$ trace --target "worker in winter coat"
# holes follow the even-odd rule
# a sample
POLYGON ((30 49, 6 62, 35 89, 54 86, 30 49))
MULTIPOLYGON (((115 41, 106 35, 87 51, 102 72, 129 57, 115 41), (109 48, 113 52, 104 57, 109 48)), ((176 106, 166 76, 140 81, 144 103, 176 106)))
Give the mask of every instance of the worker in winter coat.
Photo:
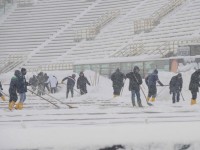
POLYGON ((44 87, 45 82, 46 78, 45 80, 43 72, 40 72, 37 77, 38 81, 38 89, 37 94, 40 96, 45 94, 44 87))
POLYGON ((199 84, 200 80, 200 69, 199 69, 195 71, 191 76, 189 87, 189 91, 190 90, 192 95, 191 104, 192 105, 196 104, 197 92, 199 92, 200 82, 199 84))
POLYGON ((122 72, 120 72, 119 68, 115 70, 117 71, 115 72, 111 75, 111 79, 113 83, 113 88, 114 92, 113 93, 114 97, 119 96, 122 88, 124 86, 124 82, 125 76, 122 72))
POLYGON ((51 93, 56 93, 57 91, 58 80, 57 79, 55 76, 50 75, 47 81, 47 83, 51 84, 50 85, 51 93))
POLYGON ((126 74, 126 78, 128 78, 130 80, 129 85, 129 91, 131 91, 131 96, 133 108, 134 107, 136 106, 135 103, 135 96, 137 96, 137 102, 139 107, 143 107, 141 102, 140 93, 140 85, 142 84, 142 80, 141 76, 139 72, 140 70, 138 66, 135 66, 133 70, 133 72, 130 72, 126 74))
POLYGON ((1 82, 0 83, 0 96, 3 101, 5 101, 5 97, 2 93, 1 90, 2 92, 3 88, 1 82))
POLYGON ((29 84, 31 87, 33 91, 35 91, 37 86, 38 86, 38 81, 36 75, 32 75, 34 76, 29 79, 29 84))
POLYGON ((26 99, 27 86, 29 85, 27 81, 26 83, 26 79, 25 76, 27 72, 25 68, 22 68, 21 71, 21 75, 23 76, 20 76, 18 82, 19 80, 18 84, 19 86, 17 90, 17 91, 19 94, 20 100, 18 104, 17 103, 15 108, 20 110, 23 109, 23 105, 26 99))
POLYGON ((151 101, 154 102, 157 94, 157 89, 156 85, 157 81, 160 85, 160 86, 164 86, 160 81, 158 77, 158 70, 156 69, 152 72, 154 73, 152 73, 145 78, 145 81, 148 87, 148 94, 147 101, 151 101))
POLYGON ((65 77, 61 82, 63 84, 66 79, 67 81, 67 85, 66 98, 68 98, 68 95, 70 91, 71 93, 71 97, 73 97, 74 92, 74 88, 76 80, 75 79, 76 75, 74 74, 72 74, 72 76, 65 77))
POLYGON ((49 78, 50 77, 46 74, 48 73, 46 73, 45 72, 43 77, 45 81, 44 84, 44 92, 46 87, 47 89, 48 90, 46 91, 51 92, 49 87, 49 83, 47 82, 49 78))
POLYGON ((80 72, 79 77, 77 81, 77 89, 80 89, 81 96, 82 95, 87 93, 87 89, 86 84, 90 85, 90 84, 87 78, 85 77, 83 72, 80 72))
POLYGON ((22 78, 21 72, 19 70, 15 70, 14 76, 11 78, 11 80, 9 88, 9 98, 10 96, 9 103, 9 109, 12 110, 15 104, 18 99, 17 92, 18 87, 19 89, 19 79, 22 78))
POLYGON ((179 102, 180 98, 180 93, 182 89, 182 86, 183 82, 181 73, 178 73, 178 75, 172 77, 169 84, 170 94, 172 94, 172 101, 173 103, 178 102, 179 102))

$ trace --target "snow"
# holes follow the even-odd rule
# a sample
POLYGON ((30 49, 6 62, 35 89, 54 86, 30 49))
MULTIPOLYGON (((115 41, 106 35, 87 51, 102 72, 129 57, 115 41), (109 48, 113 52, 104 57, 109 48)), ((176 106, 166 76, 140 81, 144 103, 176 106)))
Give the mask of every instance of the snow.
POLYGON ((1 140, 1 148, 5 148, 16 149, 16 147, 23 149, 71 149, 69 150, 78 149, 83 149, 92 150, 105 147, 105 146, 121 144, 122 145, 126 145, 127 149, 135 148, 135 149, 143 147, 145 149, 159 149, 168 150, 173 149, 174 144, 183 144, 194 143, 193 147, 195 146, 199 148, 199 142, 200 135, 196 133, 199 127, 199 123, 167 123, 163 124, 147 124, 125 125, 112 125, 100 126, 72 127, 64 128, 66 127, 58 128, 44 128, 22 129, 15 129, 5 130, 1 132, 3 136, 1 140), (8 145, 8 141, 13 144, 8 145), (177 129, 175 133, 173 129, 177 129))
POLYGON ((148 61, 153 60, 163 60, 166 58, 161 58, 161 56, 159 55, 148 55, 145 54, 137 56, 125 57, 109 58, 97 59, 93 60, 95 59, 79 60, 74 62, 75 65, 80 64, 93 64, 106 63, 121 62, 131 62, 135 61, 133 62, 144 60, 148 61))
MULTIPOLYGON (((92 86, 88 86, 88 94, 81 96, 76 92, 73 98, 65 99, 66 86, 61 84, 58 93, 52 95, 63 102, 79 108, 69 109, 66 105, 56 102, 62 109, 57 109, 52 105, 43 100, 28 93, 27 99, 23 110, 13 110, 11 113, 7 108, 8 102, 1 102, 0 113, 0 149, 6 150, 9 149, 36 149, 55 150, 59 149, 64 150, 90 150, 99 149, 116 145, 123 145, 127 150, 136 149, 144 149, 153 150, 157 149, 168 150, 177 150, 189 145, 189 149, 200 149, 200 114, 200 105, 191 106, 190 103, 191 94, 188 88, 190 77, 194 70, 190 70, 182 73, 184 85, 182 92, 184 98, 178 104, 172 104, 168 86, 162 87, 158 86, 158 95, 152 107, 147 105, 144 97, 141 92, 142 103, 145 108, 132 108, 130 97, 130 92, 128 89, 129 80, 126 80, 122 96, 112 99, 112 83, 109 79, 99 75, 95 76, 95 73, 91 71, 85 71, 85 75, 92 84, 92 86)), ((175 73, 159 71, 159 78, 164 85, 168 85, 171 78, 175 73)), ((55 75, 60 83, 64 77, 72 74, 72 71, 54 71, 45 73, 55 75)), ((3 84, 4 92, 8 94, 8 84, 14 72, 11 73, 3 74, 1 78, 3 84)), ((147 87, 143 81, 142 87, 147 95, 147 87)), ((28 73, 26 79, 37 73, 28 73)), ((76 74, 76 79, 78 78, 78 74, 76 74)), ((46 98, 49 96, 43 96, 46 98)))

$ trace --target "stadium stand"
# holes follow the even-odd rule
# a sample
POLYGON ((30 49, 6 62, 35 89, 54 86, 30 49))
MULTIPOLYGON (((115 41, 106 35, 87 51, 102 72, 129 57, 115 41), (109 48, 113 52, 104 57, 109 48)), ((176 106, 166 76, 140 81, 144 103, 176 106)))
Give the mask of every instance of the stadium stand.
POLYGON ((0 24, 0 59, 3 60, 9 56, 14 54, 19 55, 27 55, 26 60, 19 64, 29 68, 39 67, 48 68, 44 66, 66 63, 70 68, 74 61, 88 59, 95 59, 111 57, 116 57, 152 54, 160 54, 160 57, 164 57, 175 54, 176 50, 180 43, 185 43, 193 41, 198 41, 193 37, 198 35, 200 22, 199 10, 200 6, 200 2, 197 0, 185 0, 180 3, 171 9, 167 9, 167 13, 162 13, 159 23, 147 32, 144 30, 137 33, 135 31, 135 24, 139 19, 149 18, 154 14, 166 6, 170 6, 172 2, 181 1, 179 0, 108 0, 75 0, 71 1, 61 0, 46 0, 28 1, 24 0, 16 5, 12 5, 13 9, 12 12, 3 15, 6 16, 0 24), (100 30, 93 35, 91 39, 82 38, 88 36, 76 32, 86 29, 90 29, 96 23, 100 21, 101 20, 100 30), (108 12, 115 11, 120 12, 114 17, 108 14, 108 12), (79 37, 81 39, 74 40, 79 37), (104 16, 107 13, 107 18, 104 16))

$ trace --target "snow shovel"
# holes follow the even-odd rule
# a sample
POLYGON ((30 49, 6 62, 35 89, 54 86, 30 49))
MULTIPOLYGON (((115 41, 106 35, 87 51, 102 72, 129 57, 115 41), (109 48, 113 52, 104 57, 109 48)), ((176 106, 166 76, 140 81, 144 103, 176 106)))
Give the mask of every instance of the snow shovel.
POLYGON ((181 98, 182 96, 183 101, 185 101, 184 97, 183 96, 182 92, 180 92, 181 98))
POLYGON ((144 90, 143 90, 141 86, 140 88, 145 98, 147 105, 152 106, 154 105, 150 103, 149 103, 145 94, 144 90))
MULTIPOLYGON (((149 103, 146 96, 144 91, 140 85, 138 84, 145 98, 147 105, 152 106, 154 105, 150 103, 149 103)), ((134 74, 134 79, 135 77, 137 84, 138 82, 138 80, 134 74)))

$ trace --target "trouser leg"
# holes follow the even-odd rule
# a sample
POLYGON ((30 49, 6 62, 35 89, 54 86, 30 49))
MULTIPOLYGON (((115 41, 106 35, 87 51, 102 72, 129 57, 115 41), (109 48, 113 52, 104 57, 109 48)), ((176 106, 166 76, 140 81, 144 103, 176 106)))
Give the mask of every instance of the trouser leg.
POLYGON ((140 90, 137 90, 136 93, 138 106, 141 107, 142 107, 142 105, 140 95, 140 90))
POLYGON ((73 93, 73 88, 70 88, 71 93, 71 97, 73 97, 74 91, 73 93))
POLYGON ((176 93, 174 91, 172 94, 172 102, 175 103, 176 102, 175 97, 176 99, 176 93))
POLYGON ((135 97, 136 93, 135 95, 135 90, 132 90, 131 93, 131 97, 133 108, 135 105, 135 97))
POLYGON ((179 102, 180 98, 180 92, 178 90, 177 95, 177 102, 179 102))
POLYGON ((66 98, 68 98, 69 90, 69 88, 67 88, 66 94, 66 98))

